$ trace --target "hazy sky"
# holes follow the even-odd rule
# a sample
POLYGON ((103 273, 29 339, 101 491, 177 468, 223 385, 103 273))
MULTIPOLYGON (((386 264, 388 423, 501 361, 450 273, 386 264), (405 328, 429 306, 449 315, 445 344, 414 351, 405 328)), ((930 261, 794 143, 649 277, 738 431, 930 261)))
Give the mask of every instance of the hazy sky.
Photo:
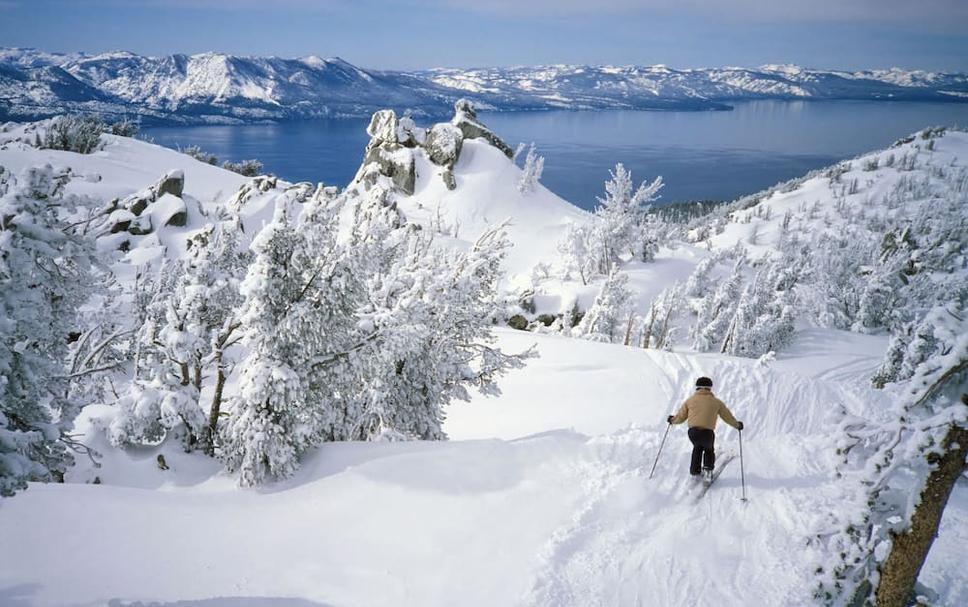
POLYGON ((151 55, 212 51, 292 57, 311 54, 342 57, 357 65, 374 68, 456 67, 550 63, 666 64, 675 67, 754 66, 766 63, 795 63, 811 67, 841 68, 898 67, 968 71, 968 0, 329 0, 0 0, 0 46, 31 46, 45 50, 97 52, 120 49, 151 55))

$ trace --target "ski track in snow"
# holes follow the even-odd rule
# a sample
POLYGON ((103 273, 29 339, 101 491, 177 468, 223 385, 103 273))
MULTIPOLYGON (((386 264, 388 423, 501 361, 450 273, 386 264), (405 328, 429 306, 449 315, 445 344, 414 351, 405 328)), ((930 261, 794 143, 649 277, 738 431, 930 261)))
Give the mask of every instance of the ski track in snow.
MULTIPOLYGON (((856 404, 859 396, 823 379, 795 378, 793 391, 788 378, 781 382, 775 372, 739 362, 716 360, 713 372, 723 398, 748 425, 743 446, 749 502, 741 502, 740 462, 734 461, 700 502, 694 503, 697 489, 687 475, 689 450, 683 426, 673 427, 653 479, 647 474, 664 430, 635 428, 590 440, 596 457, 580 466, 586 496, 574 518, 555 532, 540 556, 529 592, 521 599, 520 605, 652 605, 659 596, 666 605, 721 604, 814 604, 811 588, 802 586, 802 570, 808 566, 805 530, 817 527, 818 498, 825 501, 823 485, 829 482, 831 464, 816 456, 816 443, 800 441, 795 426, 823 423, 810 403, 856 404), (717 565, 713 570, 702 553, 718 553, 717 565), (762 411, 745 408, 742 403, 765 403, 762 411)), ((666 377, 697 376, 703 369, 702 356, 650 353, 648 360, 666 377)), ((855 378, 869 370, 869 361, 862 359, 821 372, 820 377, 855 378)), ((717 456, 738 450, 736 434, 720 423, 717 435, 717 456)))

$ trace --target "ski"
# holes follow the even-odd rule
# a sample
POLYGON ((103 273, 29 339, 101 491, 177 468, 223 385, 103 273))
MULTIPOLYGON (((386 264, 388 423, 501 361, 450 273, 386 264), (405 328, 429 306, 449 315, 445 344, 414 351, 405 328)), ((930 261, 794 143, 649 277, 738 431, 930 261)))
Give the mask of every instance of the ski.
POLYGON ((699 493, 695 499, 696 502, 700 501, 719 477, 728 464, 736 458, 736 456, 733 452, 722 457, 720 462, 711 479, 708 483, 704 482, 702 487, 699 493))

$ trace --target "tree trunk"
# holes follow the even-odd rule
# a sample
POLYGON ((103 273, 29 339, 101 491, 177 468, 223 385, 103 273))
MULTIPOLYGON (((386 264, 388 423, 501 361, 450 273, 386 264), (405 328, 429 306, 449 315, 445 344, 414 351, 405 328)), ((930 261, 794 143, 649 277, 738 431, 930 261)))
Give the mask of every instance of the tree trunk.
POLYGON ((630 344, 632 330, 635 316, 634 313, 630 313, 623 344, 625 346, 629 346, 630 344))
POLYGON ((943 444, 944 451, 941 456, 929 455, 929 463, 937 466, 929 475, 920 497, 920 501, 912 516, 910 529, 904 533, 896 535, 892 534, 893 545, 890 553, 882 568, 876 595, 877 607, 904 607, 913 593, 915 583, 937 532, 948 499, 955 484, 965 469, 968 452, 968 429, 953 424, 946 435, 943 444))
POLYGON ((206 435, 205 448, 206 452, 210 455, 214 455, 215 451, 215 439, 217 430, 217 426, 226 378, 222 363, 223 353, 221 350, 216 350, 215 355, 216 371, 217 375, 213 398, 210 411, 206 435))

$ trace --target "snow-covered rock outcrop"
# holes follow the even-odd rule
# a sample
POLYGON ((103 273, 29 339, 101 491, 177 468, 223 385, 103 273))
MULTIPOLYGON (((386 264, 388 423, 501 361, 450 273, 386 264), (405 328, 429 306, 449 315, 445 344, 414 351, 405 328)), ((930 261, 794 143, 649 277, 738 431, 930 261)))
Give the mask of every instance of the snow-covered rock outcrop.
POLYGON ((512 276, 529 273, 534 265, 555 256, 557 244, 568 225, 587 220, 588 214, 541 186, 532 192, 522 193, 516 188, 522 171, 512 160, 513 152, 509 145, 480 121, 471 101, 461 99, 456 102, 452 121, 435 124, 426 129, 417 127, 409 116, 398 118, 392 110, 383 110, 374 114, 367 131, 371 138, 358 173, 349 187, 369 192, 377 188, 389 204, 395 204, 409 220, 434 230, 447 238, 469 243, 486 229, 507 221, 507 234, 514 245, 508 256, 508 270, 512 276))

